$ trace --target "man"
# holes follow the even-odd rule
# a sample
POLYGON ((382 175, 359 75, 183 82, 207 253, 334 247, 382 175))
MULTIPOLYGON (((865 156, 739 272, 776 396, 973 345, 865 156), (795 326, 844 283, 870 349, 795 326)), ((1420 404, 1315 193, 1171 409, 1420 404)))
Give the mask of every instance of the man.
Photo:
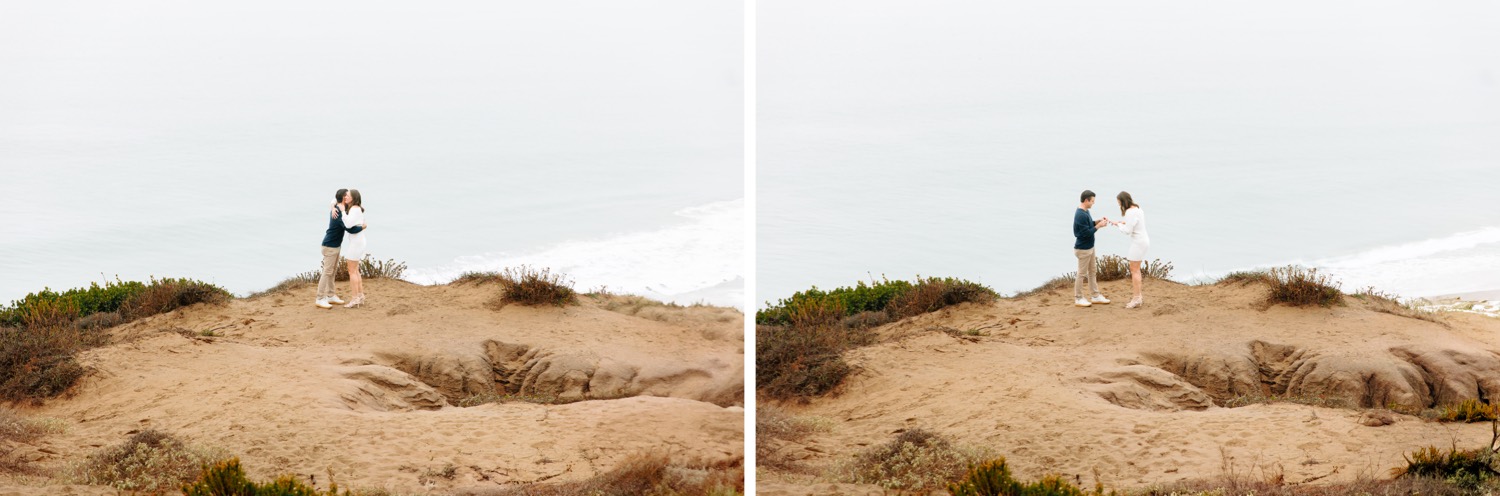
MULTIPOLYGON (((364 226, 344 227, 341 211, 335 207, 330 215, 330 220, 322 244, 322 266, 315 305, 321 308, 328 309, 334 305, 345 303, 336 294, 334 280, 341 247, 345 231, 352 233, 357 233, 363 230, 364 226)), ((348 189, 338 189, 334 196, 335 203, 343 201, 348 189)))
POLYGON ((1075 214, 1073 225, 1073 231, 1076 239, 1074 249, 1079 264, 1075 284, 1075 307, 1089 307, 1095 304, 1107 304, 1111 302, 1101 294, 1097 286, 1094 241, 1094 232, 1108 224, 1107 216, 1096 222, 1091 217, 1089 210, 1095 202, 1095 194, 1088 189, 1081 193, 1081 202, 1075 214), (1083 286, 1086 279, 1093 296, 1090 300, 1083 297, 1083 286))

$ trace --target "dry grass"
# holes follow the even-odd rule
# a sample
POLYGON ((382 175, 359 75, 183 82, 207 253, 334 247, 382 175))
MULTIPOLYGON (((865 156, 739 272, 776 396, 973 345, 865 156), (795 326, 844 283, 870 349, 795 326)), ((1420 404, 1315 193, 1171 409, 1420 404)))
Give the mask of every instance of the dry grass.
POLYGON ((17 456, 12 449, 17 444, 33 442, 49 434, 57 434, 66 431, 66 423, 56 419, 43 419, 23 417, 6 408, 0 408, 0 474, 34 474, 39 471, 27 459, 17 456))
POLYGON ((1365 303, 1367 308, 1379 312, 1436 323, 1448 327, 1447 322, 1440 318, 1437 312, 1422 309, 1412 303, 1403 303, 1397 295, 1386 293, 1371 287, 1367 287, 1351 296, 1365 303))
POLYGON ((756 328, 756 384, 759 391, 772 399, 806 401, 810 398, 834 392, 855 369, 841 357, 844 351, 872 343, 876 335, 866 328, 851 328, 841 325, 843 313, 836 302, 828 301, 799 306, 791 315, 793 325, 761 325, 756 328))
POLYGON ((813 434, 830 431, 835 422, 828 418, 795 415, 780 408, 769 405, 760 405, 755 413, 757 466, 785 472, 798 472, 805 471, 807 467, 800 463, 787 448, 788 444, 800 442, 813 434))
MULTIPOLYGON (((1130 279, 1129 261, 1123 257, 1116 255, 1105 255, 1096 258, 1096 280, 1102 282, 1130 279)), ((1171 262, 1164 262, 1159 259, 1148 261, 1143 261, 1141 268, 1143 278, 1152 279, 1168 279, 1173 268, 1171 262)))
POLYGON ((0 399, 13 402, 27 400, 37 401, 62 394, 88 372, 75 358, 78 352, 107 343, 109 337, 100 331, 80 329, 69 323, 21 329, 0 327, 0 390, 0 399))
POLYGON ((1016 293, 1012 298, 1024 298, 1063 289, 1070 288, 1074 285, 1076 278, 1076 273, 1068 273, 1049 280, 1041 285, 1033 289, 1016 293))
POLYGON ((1352 495, 1371 496, 1470 496, 1486 493, 1470 490, 1435 478, 1419 477, 1391 479, 1378 479, 1371 477, 1362 477, 1357 480, 1332 484, 1296 484, 1247 478, 1237 479, 1224 478, 1191 480, 1150 487, 1137 493, 1142 496, 1348 496, 1352 495))
POLYGON ((727 307, 719 307, 703 304, 682 305, 657 301, 641 296, 610 293, 602 289, 585 294, 589 299, 605 310, 667 323, 691 324, 742 323, 745 315, 735 308, 727 307))
POLYGON ((137 433, 123 443, 99 450, 71 469, 73 481, 80 484, 109 486, 121 491, 155 493, 177 490, 198 478, 204 466, 229 458, 223 450, 191 445, 172 435, 160 431, 148 429, 137 433))
POLYGON ((986 449, 956 445, 940 435, 918 428, 902 432, 893 440, 871 448, 857 455, 854 460, 845 463, 834 469, 836 479, 845 482, 876 485, 883 488, 920 494, 947 488, 948 484, 957 482, 965 476, 968 468, 995 457, 986 449))
MULTIPOLYGON (((573 287, 573 283, 560 273, 553 273, 547 268, 536 269, 525 265, 518 267, 504 269, 492 275, 501 286, 501 291, 494 303, 497 308, 510 304, 517 304, 527 306, 563 306, 577 304, 577 294, 573 287)), ((471 282, 479 279, 471 277, 471 282)))
POLYGON ((187 279, 154 280, 141 292, 123 303, 120 312, 127 322, 167 312, 200 303, 219 304, 227 303, 232 297, 229 292, 215 285, 187 279))
POLYGON ((907 290, 894 297, 885 308, 893 319, 901 319, 936 311, 943 308, 963 303, 990 304, 998 297, 993 290, 974 282, 950 278, 929 278, 920 279, 907 290))
POLYGON ((1475 399, 1467 399, 1457 404, 1441 406, 1437 408, 1435 420, 1443 422, 1462 422, 1467 423, 1493 421, 1500 417, 1500 404, 1488 404, 1475 399))
POLYGON ((701 462, 679 463, 665 454, 637 453, 628 457, 609 471, 583 481, 557 483, 543 483, 458 493, 463 495, 482 496, 633 496, 637 495, 686 496, 726 496, 743 494, 744 488, 743 460, 737 459, 705 463, 701 462))
MULTIPOLYGON (((407 264, 391 259, 382 261, 373 259, 368 255, 359 262, 359 272, 362 279, 400 279, 407 269, 407 264)), ((317 284, 321 277, 321 270, 314 270, 290 276, 271 288, 250 294, 248 298, 255 298, 270 294, 289 292, 317 284)), ((336 264, 334 280, 338 282, 349 282, 350 275, 347 265, 347 259, 340 257, 336 264)))
MULTIPOLYGON (((1106 255, 1096 258, 1096 281, 1105 282, 1130 279, 1129 261, 1119 255, 1106 255)), ((1049 280, 1039 286, 1032 289, 1016 293, 1012 298, 1024 298, 1044 293, 1072 288, 1077 277, 1077 272, 1070 272, 1049 280)), ((1151 279, 1168 280, 1174 267, 1171 263, 1157 259, 1149 261, 1142 261, 1142 278, 1151 279)))
POLYGON ((1215 283, 1245 285, 1258 283, 1267 285, 1266 305, 1282 304, 1292 306, 1315 306, 1330 307, 1344 303, 1340 285, 1325 274, 1320 274, 1317 270, 1298 266, 1288 266, 1258 271, 1242 271, 1230 273, 1215 283))

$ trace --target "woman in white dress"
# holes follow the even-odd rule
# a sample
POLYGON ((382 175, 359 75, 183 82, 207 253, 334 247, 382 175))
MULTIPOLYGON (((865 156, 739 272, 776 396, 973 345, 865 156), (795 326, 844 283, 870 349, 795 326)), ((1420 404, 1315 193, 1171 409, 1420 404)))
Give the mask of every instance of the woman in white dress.
MULTIPOLYGON (((353 295, 350 301, 344 305, 347 309, 361 305, 364 300, 362 281, 359 270, 359 265, 367 253, 365 230, 359 232, 346 235, 341 246, 341 254, 346 260, 353 295)), ((360 192, 355 189, 350 189, 346 194, 344 200, 338 207, 343 211, 342 219, 346 228, 361 226, 367 227, 360 192)))
POLYGON ((1132 196, 1127 192, 1122 191, 1117 196, 1117 200, 1122 212, 1123 220, 1114 222, 1118 228, 1132 239, 1126 258, 1129 264, 1132 280, 1133 297, 1125 308, 1139 308, 1143 303, 1141 266, 1145 255, 1150 246, 1150 240, 1146 230, 1144 213, 1140 205, 1134 202, 1132 196))

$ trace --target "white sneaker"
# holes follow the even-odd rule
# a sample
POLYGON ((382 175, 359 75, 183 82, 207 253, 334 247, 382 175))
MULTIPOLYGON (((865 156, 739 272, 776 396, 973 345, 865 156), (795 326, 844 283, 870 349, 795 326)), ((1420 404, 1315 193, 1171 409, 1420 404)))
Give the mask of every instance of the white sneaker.
POLYGON ((321 298, 316 300, 315 305, 318 307, 331 310, 332 306, 327 299, 321 298))
POLYGON ((1108 304, 1112 302, 1101 294, 1092 297, 1089 301, 1093 304, 1108 304))
POLYGON ((341 299, 335 295, 336 296, 329 297, 325 299, 329 304, 336 305, 344 304, 346 302, 341 299))
POLYGON ((1075 301, 1075 306, 1080 307, 1089 307, 1093 305, 1089 300, 1080 298, 1075 301))

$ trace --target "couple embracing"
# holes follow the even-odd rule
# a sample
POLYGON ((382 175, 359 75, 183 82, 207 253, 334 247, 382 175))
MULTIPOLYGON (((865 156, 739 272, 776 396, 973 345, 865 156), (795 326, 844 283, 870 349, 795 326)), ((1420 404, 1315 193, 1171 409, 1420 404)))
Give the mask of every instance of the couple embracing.
POLYGON ((355 308, 364 302, 364 294, 359 268, 360 261, 365 257, 366 249, 364 210, 360 191, 352 189, 338 189, 330 210, 330 219, 322 245, 322 265, 315 305, 326 310, 336 304, 342 304, 346 308, 355 308), (350 282, 351 300, 347 303, 336 295, 334 283, 338 260, 341 256, 346 259, 350 282))
POLYGON ((1087 307, 1097 304, 1107 304, 1111 301, 1100 293, 1097 282, 1094 243, 1095 232, 1107 225, 1114 225, 1132 239, 1126 258, 1129 264, 1132 281, 1133 297, 1125 308, 1138 308, 1143 304, 1141 264, 1150 246, 1150 240, 1146 231, 1144 213, 1140 205, 1135 203, 1130 193, 1122 191, 1116 197, 1124 221, 1110 221, 1106 216, 1096 221, 1090 216, 1089 209, 1095 204, 1095 193, 1086 189, 1081 195, 1081 202, 1074 218, 1073 229, 1076 240, 1074 248, 1078 263, 1078 270, 1075 282, 1075 306, 1087 307), (1086 279, 1093 296, 1088 299, 1084 298, 1083 287, 1086 279))

